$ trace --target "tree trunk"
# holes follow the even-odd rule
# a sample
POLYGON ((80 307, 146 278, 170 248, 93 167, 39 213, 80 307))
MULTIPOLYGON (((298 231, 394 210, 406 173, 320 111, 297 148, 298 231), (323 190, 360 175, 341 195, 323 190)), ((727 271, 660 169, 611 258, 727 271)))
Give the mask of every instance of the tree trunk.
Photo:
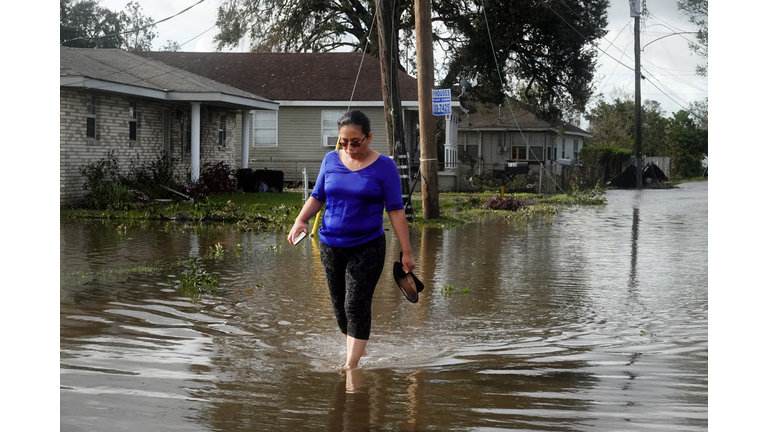
POLYGON ((387 145, 389 154, 397 164, 401 179, 401 185, 402 197, 407 220, 412 221, 413 215, 410 200, 409 170, 402 117, 402 109, 398 77, 399 49, 399 39, 393 21, 393 0, 381 0, 377 14, 380 68, 382 77, 382 93, 387 134, 387 145))

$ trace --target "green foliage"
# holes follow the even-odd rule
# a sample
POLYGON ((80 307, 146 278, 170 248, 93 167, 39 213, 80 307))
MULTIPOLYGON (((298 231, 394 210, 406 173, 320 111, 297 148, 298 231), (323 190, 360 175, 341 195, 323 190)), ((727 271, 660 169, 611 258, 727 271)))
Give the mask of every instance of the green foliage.
POLYGON ((569 194, 571 203, 579 205, 601 205, 605 204, 606 198, 604 195, 606 190, 605 188, 601 187, 599 183, 595 185, 592 189, 580 190, 578 184, 572 181, 571 186, 571 190, 569 194))
POLYGON ((202 268, 198 258, 190 258, 187 264, 187 268, 179 278, 177 286, 177 290, 188 295, 205 294, 209 294, 217 292, 219 281, 218 275, 210 274, 202 268))
POLYGON ((486 204, 484 208, 491 210, 498 210, 517 211, 522 209, 532 204, 529 200, 518 199, 513 197, 509 197, 501 198, 500 196, 496 196, 489 199, 486 204))
MULTIPOLYGON (((522 0, 511 2, 504 0, 466 1, 432 0, 433 40, 445 49, 443 88, 454 86, 463 77, 475 83, 472 97, 482 102, 500 103, 511 88, 519 85, 531 108, 543 118, 560 118, 564 112, 582 111, 591 94, 597 54, 595 45, 606 33, 608 0, 584 0, 577 2, 542 2, 538 0, 522 0), (488 50, 489 35, 496 50, 488 50)), ((219 5, 217 21, 219 32, 214 38, 218 49, 238 46, 245 36, 252 41, 251 50, 261 52, 326 52, 340 49, 363 51, 378 58, 378 38, 368 38, 372 25, 376 26, 376 2, 371 0, 228 0, 219 5)), ((414 0, 396 1, 392 15, 394 40, 392 46, 414 46, 414 0), (401 34, 406 38, 402 41, 398 40, 401 34)), ((404 54, 397 63, 408 62, 404 54)))
POLYGON ((608 0, 589 0, 577 2, 541 2, 537 0, 466 2, 444 1, 433 1, 434 26, 437 40, 446 42, 446 73, 442 86, 450 86, 463 77, 477 83, 472 93, 473 97, 498 104, 504 101, 506 93, 514 88, 529 109, 543 119, 558 119, 573 111, 583 111, 591 95, 595 64, 598 53, 593 44, 606 34, 608 0), (488 50, 489 37, 493 43, 494 50, 488 50), (501 70, 500 78, 497 64, 501 70))
POLYGON ((151 25, 155 22, 151 17, 143 16, 141 4, 132 1, 126 4, 124 11, 120 13, 120 19, 124 29, 127 33, 123 36, 124 49, 131 51, 150 51, 153 39, 158 35, 155 32, 156 27, 151 25))
POLYGON ((682 110, 675 113, 672 120, 669 134, 670 144, 670 155, 672 159, 672 169, 675 178, 686 178, 700 176, 703 170, 702 161, 708 152, 708 134, 706 129, 702 129, 698 127, 688 111, 682 110))
POLYGON ((84 165, 79 169, 80 173, 84 178, 83 189, 87 191, 84 200, 83 205, 88 208, 98 209, 115 208, 123 208, 130 203, 135 202, 135 200, 128 188, 124 183, 120 174, 118 161, 114 155, 114 150, 107 153, 106 157, 93 163, 84 165))
POLYGON ((128 174, 123 180, 130 189, 134 190, 141 191, 150 199, 158 199, 170 197, 177 197, 172 195, 163 186, 176 190, 181 190, 181 185, 176 179, 176 165, 179 160, 164 153, 154 160, 147 163, 140 163, 138 154, 135 160, 131 158, 128 174))
POLYGON ((140 4, 132 1, 127 4, 123 12, 116 12, 100 6, 98 0, 60 0, 60 42, 69 47, 84 48, 120 48, 128 50, 150 50, 152 41, 156 36, 153 18, 144 15, 140 4))
POLYGON ((237 189, 236 170, 232 168, 227 164, 222 161, 215 164, 207 163, 203 165, 198 181, 188 183, 185 187, 187 194, 197 200, 212 195, 231 193, 237 189))
POLYGON ((122 43, 122 37, 118 35, 122 27, 121 26, 119 14, 99 6, 98 0, 85 0, 73 2, 73 0, 60 0, 60 43, 67 41, 65 46, 81 48, 120 48, 122 43), (118 36, 103 37, 108 35, 116 35, 118 36))
POLYGON ((603 167, 604 171, 604 177, 601 181, 605 181, 618 175, 621 173, 625 163, 630 160, 632 153, 629 149, 622 148, 611 145, 599 146, 601 147, 591 146, 587 146, 582 149, 579 154, 579 158, 583 167, 588 167, 592 166, 603 167))
POLYGON ((689 42, 689 47, 693 53, 695 53, 707 61, 706 65, 697 65, 697 74, 706 76, 708 72, 708 0, 677 0, 677 6, 682 12, 689 17, 689 21, 698 27, 698 31, 696 37, 697 43, 689 42))
POLYGON ((586 142, 590 146, 596 147, 609 146, 631 150, 634 145, 634 102, 630 100, 628 95, 621 95, 620 97, 616 97, 612 103, 606 103, 603 99, 599 100, 595 106, 588 111, 585 115, 586 120, 590 122, 588 130, 592 133, 593 137, 586 142))
POLYGON ((79 169, 80 173, 84 178, 83 189, 88 191, 82 204, 85 208, 98 209, 125 209, 137 204, 143 204, 155 199, 169 197, 178 198, 174 195, 170 195, 161 185, 167 185, 174 188, 180 188, 174 179, 175 164, 177 160, 164 155, 144 165, 137 160, 131 159, 128 175, 121 175, 119 163, 113 150, 108 152, 105 157, 95 162, 84 165, 79 169))
POLYGON ((213 247, 209 247, 209 252, 208 250, 207 257, 208 257, 216 259, 220 259, 224 258, 225 250, 221 244, 222 243, 215 243, 217 244, 213 247))
POLYGON ((79 170, 84 179, 83 189, 91 191, 96 189, 101 183, 110 182, 120 182, 119 164, 114 154, 114 150, 108 152, 104 158, 94 163, 83 165, 79 170))
POLYGON ((632 155, 631 150, 610 145, 598 147, 588 146, 583 148, 578 155, 582 165, 607 166, 618 164, 620 165, 624 162, 629 161, 632 155))

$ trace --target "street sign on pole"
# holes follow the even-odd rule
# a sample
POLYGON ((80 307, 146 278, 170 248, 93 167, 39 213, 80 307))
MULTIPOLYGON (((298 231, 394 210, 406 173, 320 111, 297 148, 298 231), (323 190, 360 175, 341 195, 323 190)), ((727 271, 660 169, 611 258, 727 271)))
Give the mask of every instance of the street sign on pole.
POLYGON ((444 115, 451 115, 451 100, 450 89, 432 89, 432 111, 433 115, 437 116, 444 115))

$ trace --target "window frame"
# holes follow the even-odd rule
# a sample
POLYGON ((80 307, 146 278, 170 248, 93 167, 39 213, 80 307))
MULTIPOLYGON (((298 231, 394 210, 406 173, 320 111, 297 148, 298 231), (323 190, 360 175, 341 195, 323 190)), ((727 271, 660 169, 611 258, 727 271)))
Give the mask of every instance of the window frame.
POLYGON ((86 138, 91 139, 98 140, 97 127, 97 99, 95 94, 86 94, 86 138))
POLYGON ((226 148, 226 124, 227 118, 226 114, 221 114, 219 118, 218 139, 218 145, 219 149, 226 148))
POLYGON ((181 160, 191 159, 191 111, 182 111, 179 118, 180 124, 181 140, 180 138, 181 143, 180 147, 181 155, 181 160))
POLYGON ((321 143, 323 147, 335 147, 339 137, 338 128, 338 121, 343 115, 345 111, 337 110, 322 110, 321 115, 321 143), (339 114, 333 121, 333 126, 327 126, 325 122, 329 121, 326 115, 330 115, 333 113, 339 114))
POLYGON ((278 126, 279 126, 278 118, 279 114, 277 110, 254 110, 251 117, 252 125, 251 129, 253 136, 252 147, 265 148, 271 148, 278 147, 279 130, 278 126), (257 115, 265 115, 268 114, 274 118, 274 127, 259 127, 257 120, 257 115), (259 133, 264 131, 274 131, 274 143, 258 142, 257 140, 261 134, 259 133))
POLYGON ((138 109, 136 101, 129 101, 129 113, 128 117, 129 129, 129 141, 134 142, 138 141, 138 109))

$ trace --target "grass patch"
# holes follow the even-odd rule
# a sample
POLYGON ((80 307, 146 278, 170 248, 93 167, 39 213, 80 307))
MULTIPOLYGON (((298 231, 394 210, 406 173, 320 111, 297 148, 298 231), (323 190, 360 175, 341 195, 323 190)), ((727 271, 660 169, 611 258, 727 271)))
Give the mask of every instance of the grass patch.
MULTIPOLYGON (((193 204, 181 202, 169 203, 150 202, 125 210, 101 210, 61 209, 61 219, 119 219, 128 225, 148 220, 185 221, 183 228, 210 229, 214 227, 231 228, 233 223, 238 229, 260 231, 274 231, 287 230, 294 222, 303 204, 303 191, 277 193, 247 193, 237 192, 217 195, 193 204)), ((515 211, 507 210, 490 210, 486 208, 489 201, 499 196, 497 192, 469 193, 440 193, 440 217, 427 221, 423 217, 420 194, 413 194, 414 219, 410 226, 449 229, 489 217, 523 221, 533 217, 548 217, 557 214, 557 206, 572 205, 602 204, 605 200, 602 188, 549 197, 527 193, 509 194, 504 197, 524 200, 530 204, 515 211)), ((385 215, 385 223, 390 223, 385 215)))

